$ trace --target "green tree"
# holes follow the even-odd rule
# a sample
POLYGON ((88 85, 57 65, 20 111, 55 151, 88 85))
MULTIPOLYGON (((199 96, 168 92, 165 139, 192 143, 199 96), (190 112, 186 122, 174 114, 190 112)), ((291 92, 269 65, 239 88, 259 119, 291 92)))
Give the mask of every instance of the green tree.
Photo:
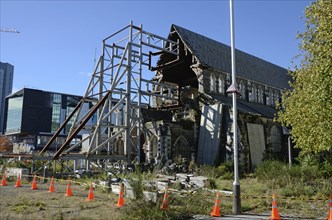
POLYGON ((332 0, 318 0, 306 8, 306 27, 304 32, 297 36, 302 40, 300 46, 301 54, 298 56, 301 60, 299 66, 295 66, 295 70, 291 74, 293 78, 291 85, 293 89, 283 94, 282 108, 278 111, 278 120, 283 124, 292 128, 291 134, 297 148, 302 148, 301 154, 316 154, 332 149, 332 55, 332 0))

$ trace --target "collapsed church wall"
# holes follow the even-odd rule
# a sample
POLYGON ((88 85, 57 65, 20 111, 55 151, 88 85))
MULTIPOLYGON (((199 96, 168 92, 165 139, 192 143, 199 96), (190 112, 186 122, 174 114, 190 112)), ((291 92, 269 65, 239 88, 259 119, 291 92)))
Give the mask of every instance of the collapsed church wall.
MULTIPOLYGON (((167 163, 174 161, 178 157, 182 157, 200 164, 207 164, 216 165, 222 162, 233 160, 232 103, 231 95, 226 93, 227 88, 231 85, 231 74, 227 71, 228 65, 227 51, 228 47, 205 37, 177 26, 172 26, 169 38, 180 41, 180 57, 175 61, 168 54, 161 55, 156 68, 156 78, 162 83, 172 83, 179 86, 179 105, 166 107, 162 100, 156 98, 153 107, 158 110, 170 113, 171 117, 167 119, 159 118, 159 120, 144 123, 151 136, 147 138, 146 149, 148 161, 167 163), (224 59, 222 65, 217 69, 219 59, 224 59)), ((268 84, 254 80, 255 74, 250 72, 247 79, 244 74, 237 77, 238 87, 241 95, 238 99, 238 133, 240 160, 245 170, 254 169, 263 159, 272 155, 284 157, 285 141, 281 126, 273 121, 274 116, 276 112, 275 103, 279 98, 283 89, 277 88, 275 82, 268 84)), ((273 78, 279 77, 274 73, 285 72, 284 69, 249 55, 241 52, 242 60, 240 64, 249 66, 240 66, 239 69, 244 72, 255 69, 264 79, 264 69, 267 75, 273 73, 273 78)), ((288 77, 281 75, 280 79, 284 85, 288 77)), ((268 82, 268 78, 262 80, 268 82)))

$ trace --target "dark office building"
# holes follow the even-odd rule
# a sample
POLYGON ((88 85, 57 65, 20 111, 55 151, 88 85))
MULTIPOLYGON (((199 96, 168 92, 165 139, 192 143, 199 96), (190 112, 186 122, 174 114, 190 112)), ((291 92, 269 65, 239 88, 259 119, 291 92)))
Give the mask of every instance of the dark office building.
POLYGON ((4 63, 0 62, 0 136, 3 132, 5 127, 5 101, 5 97, 11 94, 13 85, 14 66, 8 63, 4 63))
MULTIPOLYGON (((7 109, 7 120, 5 134, 11 138, 14 144, 14 149, 15 153, 28 153, 34 150, 41 149, 47 142, 54 133, 66 119, 73 110, 82 97, 72 95, 56 93, 32 89, 25 88, 12 94, 6 98, 8 108, 7 109)), ((61 133, 63 137, 60 136, 51 147, 51 149, 55 149, 60 146, 69 130, 71 126, 70 122, 62 131, 61 133)), ((88 104, 85 109, 88 110, 89 106, 88 104)), ((80 138, 81 133, 78 137, 80 138)))

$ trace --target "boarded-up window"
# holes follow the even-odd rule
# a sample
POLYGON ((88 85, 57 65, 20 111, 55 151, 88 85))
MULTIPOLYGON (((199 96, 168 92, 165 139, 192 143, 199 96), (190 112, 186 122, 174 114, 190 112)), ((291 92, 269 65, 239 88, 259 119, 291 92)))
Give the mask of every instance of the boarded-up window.
POLYGON ((255 167, 262 161, 264 152, 265 152, 265 143, 264 134, 263 125, 259 124, 255 124, 247 123, 248 135, 249 138, 250 152, 252 166, 255 167))
POLYGON ((200 124, 199 139, 197 154, 197 162, 200 164, 214 164, 219 154, 220 138, 220 133, 222 118, 222 104, 215 104, 213 105, 206 105, 202 107, 202 112, 200 124))

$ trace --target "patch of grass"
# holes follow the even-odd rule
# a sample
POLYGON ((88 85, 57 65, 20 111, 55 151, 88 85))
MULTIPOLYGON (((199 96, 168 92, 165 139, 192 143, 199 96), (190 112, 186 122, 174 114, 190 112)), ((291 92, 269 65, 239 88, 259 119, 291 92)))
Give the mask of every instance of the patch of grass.
POLYGON ((141 219, 144 215, 144 219, 166 219, 167 214, 162 212, 158 203, 156 204, 151 202, 147 202, 142 200, 135 200, 130 203, 130 207, 129 205, 122 207, 124 214, 121 219, 141 219))
POLYGON ((23 200, 19 202, 15 204, 14 204, 11 210, 15 212, 15 213, 22 214, 26 214, 33 213, 38 211, 45 210, 46 204, 42 202, 34 202, 24 198, 25 199, 21 199, 23 200))

